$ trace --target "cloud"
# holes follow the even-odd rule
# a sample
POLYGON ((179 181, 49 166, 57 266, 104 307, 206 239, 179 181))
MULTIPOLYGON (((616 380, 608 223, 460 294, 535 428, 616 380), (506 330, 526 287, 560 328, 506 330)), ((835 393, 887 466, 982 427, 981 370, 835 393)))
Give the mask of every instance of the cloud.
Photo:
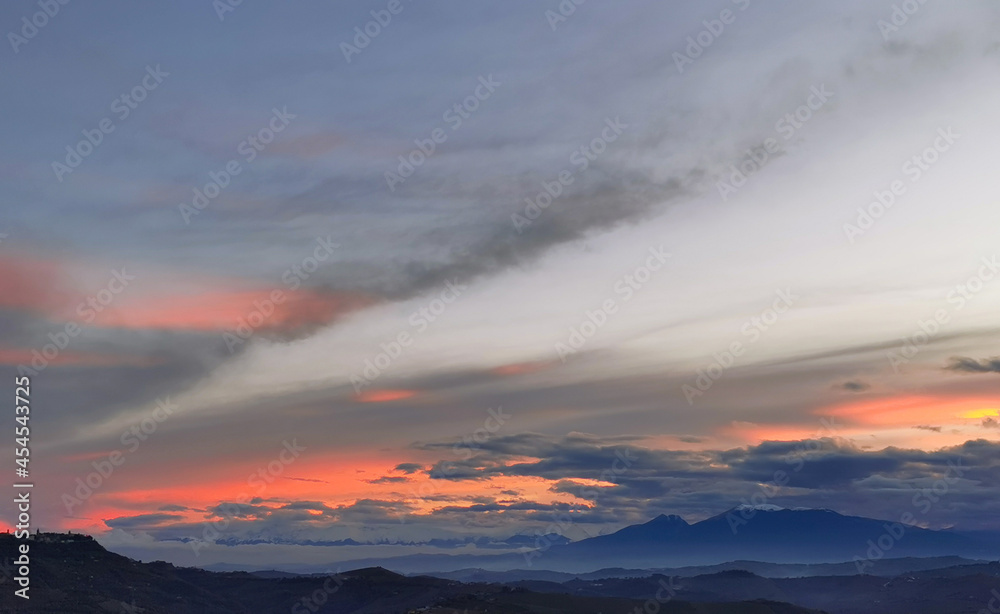
POLYGON ((419 463, 400 463, 394 467, 394 470, 403 472, 407 474, 411 474, 416 472, 422 470, 424 466, 419 463))
MULTIPOLYGON (((65 248, 72 255, 52 265, 23 261, 0 269, 3 347, 14 353, 44 344, 53 317, 78 297, 63 278, 68 260, 90 254, 168 264, 193 287, 183 292, 151 272, 144 292, 114 304, 44 378, 42 426, 59 454, 78 453, 90 426, 133 410, 153 396, 188 391, 195 410, 169 422, 131 459, 151 490, 198 464, 251 456, 278 433, 317 433, 309 451, 396 449, 396 469, 411 478, 458 488, 466 481, 522 494, 526 501, 469 501, 468 496, 439 493, 414 502, 392 492, 345 503, 255 501, 233 529, 260 540, 271 530, 287 539, 345 539, 368 525, 399 532, 400 517, 428 523, 415 530, 447 532, 461 517, 539 522, 560 506, 592 506, 580 517, 612 525, 671 509, 693 517, 716 512, 806 459, 783 498, 805 505, 828 502, 873 514, 945 471, 941 458, 902 448, 874 451, 841 440, 810 439, 701 451, 653 449, 652 436, 720 448, 718 427, 733 420, 814 428, 810 410, 836 395, 829 385, 868 371, 861 358, 886 366, 882 350, 900 347, 897 334, 873 340, 875 326, 813 327, 788 354, 775 327, 771 369, 736 366, 693 413, 676 393, 684 377, 655 355, 656 374, 621 377, 554 363, 550 369, 513 331, 565 332, 562 317, 600 304, 550 305, 504 286, 539 271, 601 286, 598 275, 554 266, 548 261, 591 250, 617 265, 625 244, 649 237, 647 221, 675 224, 696 244, 670 287, 700 322, 727 317, 718 297, 748 297, 745 286, 764 286, 796 270, 769 266, 776 234, 804 237, 789 262, 809 266, 810 302, 853 305, 881 280, 852 269, 848 284, 836 278, 836 266, 852 262, 849 252, 810 252, 818 225, 835 232, 848 217, 838 204, 809 215, 812 226, 796 225, 796 210, 768 208, 783 201, 781 177, 807 178, 814 162, 826 178, 854 157, 832 148, 838 134, 878 134, 878 144, 893 142, 892 126, 911 136, 923 128, 899 116, 900 101, 920 100, 935 118, 930 98, 949 91, 947 110, 982 135, 993 129, 953 103, 989 99, 981 89, 967 92, 940 78, 951 73, 974 75, 995 35, 995 12, 967 8, 957 12, 974 30, 929 17, 885 46, 873 25, 885 8, 849 2, 838 21, 814 6, 762 7, 682 75, 664 59, 704 16, 695 5, 597 6, 577 14, 573 27, 506 54, 532 19, 541 34, 550 34, 534 5, 522 3, 483 25, 481 11, 428 2, 422 18, 438 23, 441 45, 423 45, 408 28, 366 51, 363 63, 330 72, 325 24, 349 22, 310 13, 277 51, 252 52, 212 36, 192 36, 191 58, 213 57, 231 66, 210 105, 197 102, 220 75, 191 65, 178 89, 151 98, 134 128, 149 131, 136 143, 114 143, 72 175, 73 189, 47 192, 20 221, 24 241, 65 248), (386 302, 414 297, 452 278, 492 282, 475 288, 498 299, 476 316, 478 328, 437 330, 415 351, 460 358, 471 350, 501 365, 492 372, 443 374, 418 406, 383 396, 362 412, 335 378, 338 358, 377 351, 379 325, 395 320, 386 302), (274 101, 244 83, 246 74, 276 76, 303 123, 296 123, 187 228, 179 221, 175 207, 228 159, 274 101), (774 131, 774 120, 795 109, 812 84, 828 83, 838 96, 789 144, 789 154, 751 179, 739 206, 719 206, 715 182, 774 131), (385 306, 306 343, 256 343, 254 353, 228 352, 218 337, 282 284, 284 271, 310 255, 317 233, 342 244, 260 327, 266 339, 298 340, 374 304, 385 306), (467 91, 476 70, 494 71, 505 85, 404 184, 389 192, 383 174, 467 91), (518 421, 456 463, 397 463, 404 458, 451 458, 454 440, 484 424, 469 408, 512 407, 518 421), (618 113, 629 126, 621 138, 578 174, 569 157, 618 113), (521 233, 510 221, 569 165, 575 180, 521 233), (124 356, 135 361, 93 371, 66 367, 81 356, 124 356), (488 62, 477 64, 456 53, 471 31, 488 62), (697 262, 714 252, 733 263, 704 273, 697 262), (514 302, 541 306, 521 322, 504 308, 514 302), (716 232, 743 210, 747 215, 738 235, 716 232), (224 378, 225 391, 195 384, 212 372, 224 378), (435 442, 407 449, 410 428, 435 442), (161 201, 135 207, 135 194, 147 194, 161 201), (445 335, 476 341, 448 347, 445 335), (754 248, 750 236, 766 238, 768 248, 754 248), (599 434, 555 436, 572 428, 599 434), (182 184, 181 194, 154 188, 182 184)), ((30 149, 78 132, 79 110, 105 104, 103 92, 81 101, 55 85, 73 80, 50 78, 14 94, 21 121, 13 138, 30 149), (57 102, 40 115, 29 114, 37 97, 57 102)), ((986 495, 976 502, 959 487, 935 513, 976 524, 990 518, 986 495)), ((991 446, 978 444, 946 452, 971 463, 969 473, 989 485, 991 446)), ((135 56, 131 43, 163 25, 139 13, 124 21, 141 36, 108 38, 117 56, 135 56)), ((274 15, 265 10, 230 34, 250 39, 273 34, 274 15)), ((39 75, 85 74, 89 60, 83 56, 36 67, 39 75)), ((913 283, 908 270, 880 257, 893 291, 913 283)), ((900 424, 939 424, 938 405, 925 415, 905 415, 900 424)), ((896 154, 858 141, 858 152, 891 162, 896 154)), ((924 357, 949 341, 975 336, 961 331, 936 336, 924 357)), ((425 390, 390 372, 378 386, 425 390)), ((675 315, 664 301, 648 329, 675 315)), ((73 26, 66 40, 89 40, 85 26, 73 26)), ((971 248, 973 236, 936 229, 971 248)), ((681 344, 658 346, 682 363, 681 344)), ((986 228, 980 215, 949 219, 986 228)), ((850 380, 841 389, 860 393, 868 383, 850 380)), ((882 254, 912 255, 868 240, 882 254)), ((122 473, 109 489, 140 480, 122 473)), ((4 159, 5 178, 24 161, 4 159)), ((114 443, 119 432, 102 433, 99 444, 114 443)), ((633 314, 601 331, 607 338, 633 314)), ((143 519, 166 535, 156 515, 143 519)), ((635 321, 648 316, 636 301, 635 321)))
POLYGON ((261 288, 252 290, 232 289, 202 289, 194 293, 148 293, 137 299, 124 298, 114 309, 102 312, 95 320, 96 325, 113 328, 206 331, 233 331, 243 322, 253 330, 289 338, 302 335, 330 322, 339 317, 372 303, 373 299, 364 295, 307 290, 292 291, 285 288, 261 288))
POLYGON ((953 357, 950 364, 945 368, 949 370, 968 373, 1000 373, 1000 357, 978 360, 972 358, 962 357, 953 357))
POLYGON ((691 443, 695 444, 704 442, 706 438, 694 436, 679 436, 678 440, 685 443, 691 443))
POLYGON ((355 397, 358 402, 367 403, 377 403, 388 402, 407 399, 416 395, 418 391, 410 390, 381 390, 375 389, 373 390, 367 390, 362 392, 355 397))
POLYGON ((327 481, 318 479, 307 478, 295 477, 285 476, 285 479, 296 481, 308 482, 323 483, 328 483, 327 481))
POLYGON ((381 484, 402 483, 409 482, 410 478, 405 477, 391 476, 384 476, 379 478, 365 481, 371 484, 381 484))
MULTIPOLYGON (((420 498, 421 505, 401 495, 331 506, 316 500, 256 501, 246 505, 223 503, 210 507, 205 518, 228 517, 232 522, 219 543, 273 543, 327 545, 349 545, 348 538, 360 543, 443 540, 456 540, 546 529, 556 514, 572 513, 575 526, 624 524, 644 521, 661 513, 676 513, 691 521, 714 515, 764 493, 769 502, 786 507, 828 507, 844 513, 880 518, 898 518, 901 510, 914 509, 913 492, 932 488, 945 475, 956 477, 939 504, 921 511, 921 519, 933 526, 958 526, 965 529, 994 527, 1000 488, 1000 442, 976 440, 930 452, 914 449, 866 450, 846 441, 827 438, 795 441, 771 441, 748 447, 694 452, 645 448, 622 440, 579 435, 557 437, 533 434, 507 437, 465 462, 455 481, 526 478, 546 480, 552 500, 529 496, 507 488, 501 492, 518 498, 503 500, 484 495, 431 494, 420 498), (783 475, 784 488, 763 488, 783 475)), ((108 520, 108 526, 150 533, 160 539, 186 539, 200 534, 201 523, 173 514, 142 514, 108 520)))
POLYGON ((918 429, 936 432, 940 433, 943 427, 939 426, 921 425, 917 425, 912 428, 918 429))
POLYGON ((151 514, 143 514, 132 516, 126 516, 109 519, 105 519, 104 522, 109 528, 128 529, 147 528, 164 525, 173 521, 178 521, 183 520, 183 516, 178 514, 160 513, 153 513, 151 514))
POLYGON ((851 392, 861 392, 867 390, 871 387, 868 383, 860 381, 855 380, 851 380, 838 385, 837 387, 844 390, 851 392))

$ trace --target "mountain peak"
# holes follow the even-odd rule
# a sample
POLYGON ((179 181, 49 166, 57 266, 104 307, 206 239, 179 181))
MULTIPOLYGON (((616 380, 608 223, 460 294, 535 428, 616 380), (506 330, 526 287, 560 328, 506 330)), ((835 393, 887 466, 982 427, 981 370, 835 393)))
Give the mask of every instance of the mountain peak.
POLYGON ((771 504, 742 504, 735 507, 733 511, 785 511, 786 508, 771 504))
POLYGON ((672 515, 661 514, 645 524, 650 525, 681 525, 688 526, 689 523, 681 517, 677 515, 672 515))

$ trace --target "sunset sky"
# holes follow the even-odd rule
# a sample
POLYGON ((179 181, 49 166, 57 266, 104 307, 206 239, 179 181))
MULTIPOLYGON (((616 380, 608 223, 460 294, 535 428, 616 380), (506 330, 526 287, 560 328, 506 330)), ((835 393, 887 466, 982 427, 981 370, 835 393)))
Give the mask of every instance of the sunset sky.
MULTIPOLYGON (((130 556, 192 564, 349 560, 377 553, 504 551, 513 536, 555 531, 577 540, 668 513, 694 522, 766 493, 768 503, 892 519, 912 507, 913 495, 959 465, 961 479, 920 518, 922 526, 1000 529, 1000 190, 996 170, 1000 125, 1000 9, 995 2, 929 3, 895 17, 892 2, 776 3, 740 0, 693 3, 512 1, 487 5, 426 0, 274 3, 182 0, 168 3, 69 3, 30 37, 6 37, 4 141, 0 164, 0 371, 11 392, 17 372, 31 374, 35 520, 43 529, 85 531, 130 556), (781 469, 792 476, 778 491, 765 487, 781 469)), ((19 33, 37 5, 15 1, 0 8, 4 31, 19 33)))

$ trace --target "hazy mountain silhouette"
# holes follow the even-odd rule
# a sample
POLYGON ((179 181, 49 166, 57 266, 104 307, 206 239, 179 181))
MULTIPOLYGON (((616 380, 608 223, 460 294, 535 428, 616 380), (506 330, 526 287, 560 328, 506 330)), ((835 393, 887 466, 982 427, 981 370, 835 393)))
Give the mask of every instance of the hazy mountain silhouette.
MULTIPOLYGON (((497 584, 466 584, 428 576, 406 577, 381 568, 360 569, 330 576, 297 576, 269 578, 243 572, 220 573, 191 568, 182 568, 163 562, 141 563, 107 551, 87 535, 39 534, 31 539, 30 601, 15 597, 11 573, 2 578, 6 589, 0 592, 0 612, 36 612, 50 614, 299 614, 402 614, 412 612, 431 614, 460 611, 469 614, 537 613, 560 614, 582 613, 631 614, 642 611, 648 601, 664 614, 809 614, 815 610, 761 600, 722 604, 681 602, 664 593, 656 601, 657 585, 651 591, 624 596, 572 595, 551 590, 541 592, 497 584)), ((8 572, 20 541, 9 534, 0 535, 0 555, 8 572)))
MULTIPOLYGON (((340 574, 303 576, 285 573, 210 572, 201 569, 177 567, 163 562, 141 563, 107 551, 89 536, 42 534, 31 541, 31 600, 27 603, 14 596, 10 574, 2 579, 8 590, 0 591, 0 612, 37 612, 67 614, 268 614, 272 613, 313 614, 455 614, 570 614, 638 614, 645 612, 669 614, 956 614, 988 611, 990 600, 1000 599, 1000 562, 956 566, 887 577, 867 575, 768 578, 740 569, 687 577, 640 573, 632 577, 576 578, 565 581, 529 580, 505 583, 464 583, 428 576, 407 577, 379 567, 354 570, 340 574)), ((8 571, 18 543, 11 535, 0 535, 0 554, 8 571)), ((626 532, 621 539, 635 540, 643 534, 638 529, 626 532)))
POLYGON ((555 544, 528 552, 499 555, 461 555, 423 554, 389 558, 370 558, 343 563, 345 568, 380 565, 405 573, 454 571, 465 568, 477 568, 492 571, 523 569, 586 573, 599 568, 615 567, 643 569, 699 565, 714 565, 736 560, 808 564, 855 562, 856 572, 875 573, 884 560, 889 558, 954 556, 990 560, 1000 557, 1000 535, 989 533, 965 534, 961 532, 923 529, 893 521, 843 515, 831 510, 803 509, 790 510, 769 506, 754 508, 741 506, 691 525, 678 516, 661 515, 643 524, 628 526, 614 533, 565 544, 555 544))
POLYGON ((842 515, 831 510, 738 507, 695 524, 688 524, 676 516, 660 516, 644 524, 627 527, 615 533, 551 548, 539 558, 562 560, 602 560, 610 564, 643 567, 666 564, 711 564, 740 559, 782 563, 820 563, 850 561, 857 557, 874 562, 883 558, 896 558, 908 556, 926 557, 956 555, 978 558, 993 558, 1000 555, 998 544, 972 538, 957 532, 928 530, 896 522, 842 515))

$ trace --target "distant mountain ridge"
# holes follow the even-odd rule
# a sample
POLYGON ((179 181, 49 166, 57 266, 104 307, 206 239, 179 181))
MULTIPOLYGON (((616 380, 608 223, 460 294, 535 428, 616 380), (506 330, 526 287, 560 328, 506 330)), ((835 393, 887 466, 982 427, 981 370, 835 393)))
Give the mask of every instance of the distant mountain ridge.
MULTIPOLYGON (((500 613, 573 614, 600 612, 607 614, 635 614, 652 602, 660 614, 821 614, 815 610, 761 599, 721 603, 689 603, 669 598, 654 599, 658 586, 654 585, 648 595, 574 595, 560 590, 532 591, 525 588, 492 584, 465 584, 433 577, 406 577, 378 567, 325 576, 263 577, 247 573, 216 573, 200 569, 179 567, 160 561, 145 564, 107 551, 89 536, 44 533, 32 536, 31 597, 28 602, 15 596, 13 590, 0 590, 0 612, 36 612, 50 614, 402 614, 412 612, 439 614, 460 611, 469 614, 496 614, 500 613)), ((20 541, 4 533, 0 537, 0 560, 14 560, 20 541)), ((12 585, 5 576, 0 583, 12 585)))
POLYGON ((467 555, 421 554, 398 557, 340 562, 344 567, 382 565, 403 573, 448 572, 466 568, 479 568, 490 571, 527 569, 580 573, 593 572, 596 566, 642 569, 699 565, 714 565, 736 560, 783 564, 812 564, 854 562, 857 572, 876 574, 881 561, 888 558, 957 556, 972 559, 992 560, 1000 557, 1000 534, 978 533, 970 536, 958 531, 929 530, 892 521, 844 515, 829 509, 788 509, 765 505, 761 506, 740 506, 693 524, 676 515, 662 515, 642 524, 625 527, 614 533, 514 554, 490 555, 467 555))
POLYGON ((627 563, 638 568, 666 564, 709 565, 735 560, 756 560, 775 563, 825 563, 856 561, 861 572, 874 568, 882 558, 929 557, 954 555, 983 559, 1000 557, 1000 543, 974 539, 957 532, 928 530, 891 521, 844 515, 829 509, 786 509, 775 506, 739 506, 691 525, 676 516, 660 516, 644 524, 631 526, 614 533, 550 548, 535 558, 540 562, 548 557, 558 561, 578 559, 602 560, 614 565, 627 563))
MULTIPOLYGON (((507 583, 531 580, 554 582, 565 582, 576 579, 589 580, 642 577, 654 574, 682 578, 714 574, 726 571, 743 570, 765 578, 795 578, 821 576, 850 576, 858 574, 856 564, 852 562, 808 564, 788 563, 771 563, 756 561, 737 560, 714 565, 652 568, 645 569, 613 567, 600 569, 585 573, 574 573, 545 570, 518 569, 506 571, 492 571, 476 568, 471 568, 447 572, 428 572, 426 575, 465 582, 480 582, 507 583)), ((892 577, 904 574, 918 574, 930 571, 940 575, 977 573, 986 568, 992 569, 997 563, 984 560, 975 560, 952 556, 939 557, 883 559, 878 566, 872 569, 869 575, 884 577, 892 577)), ((274 572, 261 571, 262 577, 274 572)))
POLYGON ((995 562, 986 565, 964 566, 889 577, 878 577, 869 575, 800 577, 796 578, 767 578, 742 570, 732 570, 683 578, 669 577, 657 574, 632 577, 568 581, 564 582, 532 581, 514 582, 515 586, 538 592, 550 591, 585 596, 616 596, 646 594, 665 583, 674 589, 674 597, 680 601, 746 602, 756 600, 790 603, 803 607, 821 610, 829 614, 970 614, 994 611, 1000 589, 1000 563, 995 562))

